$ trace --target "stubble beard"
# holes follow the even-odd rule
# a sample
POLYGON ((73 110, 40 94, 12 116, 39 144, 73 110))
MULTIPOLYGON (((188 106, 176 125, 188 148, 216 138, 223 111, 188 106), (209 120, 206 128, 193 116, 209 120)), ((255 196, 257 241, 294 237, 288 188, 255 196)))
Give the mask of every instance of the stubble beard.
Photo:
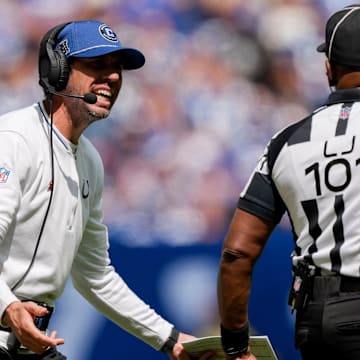
POLYGON ((103 119, 109 116, 109 114, 101 113, 99 113, 95 111, 89 111, 88 113, 90 118, 90 122, 91 122, 103 119))

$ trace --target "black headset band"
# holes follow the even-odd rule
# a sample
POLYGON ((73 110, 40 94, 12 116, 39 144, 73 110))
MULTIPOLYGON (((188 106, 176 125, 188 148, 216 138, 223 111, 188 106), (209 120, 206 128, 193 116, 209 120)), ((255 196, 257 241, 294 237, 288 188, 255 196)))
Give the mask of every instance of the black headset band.
POLYGON ((60 50, 55 50, 58 35, 64 27, 72 22, 67 22, 58 25, 49 30, 44 36, 40 44, 38 70, 39 68, 39 83, 44 89, 47 94, 51 93, 51 91, 59 91, 64 89, 67 84, 70 72, 70 67, 64 53, 60 50))

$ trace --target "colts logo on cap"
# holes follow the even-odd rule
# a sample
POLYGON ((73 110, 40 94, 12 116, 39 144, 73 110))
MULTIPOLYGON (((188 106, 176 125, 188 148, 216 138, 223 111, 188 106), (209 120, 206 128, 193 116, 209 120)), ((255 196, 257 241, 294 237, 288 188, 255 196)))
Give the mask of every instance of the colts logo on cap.
POLYGON ((103 37, 107 40, 114 42, 116 42, 118 41, 116 33, 108 26, 106 24, 102 24, 99 28, 99 31, 102 37, 103 37))

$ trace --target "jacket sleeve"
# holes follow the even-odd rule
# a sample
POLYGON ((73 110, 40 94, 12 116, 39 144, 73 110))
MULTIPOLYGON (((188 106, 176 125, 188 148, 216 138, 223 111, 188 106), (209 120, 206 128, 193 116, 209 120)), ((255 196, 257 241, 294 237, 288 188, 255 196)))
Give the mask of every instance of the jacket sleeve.
POLYGON ((28 157, 29 150, 24 139, 17 133, 13 131, 0 131, 0 141, 1 145, 0 160, 0 253, 0 319, 2 319, 3 314, 8 305, 14 301, 18 300, 11 290, 8 284, 8 279, 4 279, 3 269, 3 265, 7 258, 10 251, 11 244, 9 240, 13 229, 13 225, 16 221, 24 186, 24 179, 28 176, 27 171, 30 161, 28 157))
POLYGON ((111 264, 108 251, 109 245, 107 228, 102 221, 103 213, 102 208, 103 170, 101 164, 101 169, 97 169, 98 179, 96 194, 90 206, 90 214, 82 241, 72 267, 72 278, 74 286, 78 292, 92 304, 99 312, 128 332, 142 340, 157 350, 161 348, 170 334, 173 326, 159 315, 130 289, 111 264))

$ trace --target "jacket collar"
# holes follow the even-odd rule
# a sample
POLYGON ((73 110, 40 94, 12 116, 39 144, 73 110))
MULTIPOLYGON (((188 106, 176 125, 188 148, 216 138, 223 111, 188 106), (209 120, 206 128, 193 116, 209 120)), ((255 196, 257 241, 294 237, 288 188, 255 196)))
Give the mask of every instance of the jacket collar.
POLYGON ((328 98, 326 103, 325 104, 326 106, 329 105, 340 103, 355 102, 360 101, 360 88, 352 88, 354 89, 349 89, 337 90, 331 93, 328 98))

